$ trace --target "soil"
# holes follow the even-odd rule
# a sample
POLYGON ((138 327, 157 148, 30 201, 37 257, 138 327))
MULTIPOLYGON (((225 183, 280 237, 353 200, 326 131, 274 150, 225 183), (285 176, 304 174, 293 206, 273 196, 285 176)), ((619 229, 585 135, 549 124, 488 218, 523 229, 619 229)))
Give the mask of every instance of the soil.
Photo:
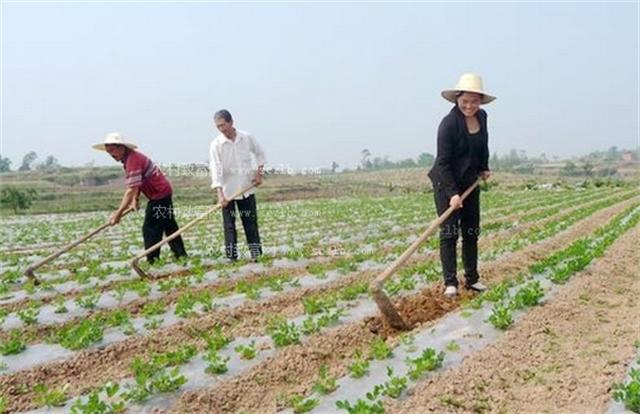
POLYGON ((606 254, 583 271, 573 276, 567 285, 545 305, 533 309, 498 341, 468 358, 459 366, 435 376, 416 387, 410 398, 401 403, 390 403, 388 412, 410 414, 432 412, 586 413, 603 413, 612 401, 612 384, 623 381, 626 375, 627 366, 637 353, 633 343, 640 338, 638 318, 640 311, 640 281, 638 274, 640 259, 637 243, 640 237, 640 226, 624 235, 612 245, 606 254))

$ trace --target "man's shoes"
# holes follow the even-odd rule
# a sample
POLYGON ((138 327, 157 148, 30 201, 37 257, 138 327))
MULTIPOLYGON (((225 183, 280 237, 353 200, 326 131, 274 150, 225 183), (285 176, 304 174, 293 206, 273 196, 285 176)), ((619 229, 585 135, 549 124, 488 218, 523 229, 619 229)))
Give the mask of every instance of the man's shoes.
POLYGON ((467 288, 476 292, 483 292, 487 290, 489 288, 483 284, 479 282, 475 282, 474 284, 468 285, 466 286, 467 288))
POLYGON ((448 285, 450 286, 446 286, 444 293, 445 296, 449 298, 452 298, 456 296, 458 291, 457 287, 452 285, 448 285))

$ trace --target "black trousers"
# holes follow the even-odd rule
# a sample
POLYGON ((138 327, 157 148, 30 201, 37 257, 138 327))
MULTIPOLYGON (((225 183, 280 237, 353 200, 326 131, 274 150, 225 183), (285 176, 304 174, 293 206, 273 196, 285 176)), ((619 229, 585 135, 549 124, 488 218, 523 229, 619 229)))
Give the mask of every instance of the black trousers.
MULTIPOLYGON (((165 198, 158 200, 149 200, 146 207, 144 223, 142 227, 145 250, 163 239, 163 235, 167 236, 173 233, 179 229, 178 225, 175 218, 171 195, 165 198)), ((168 243, 176 258, 187 256, 182 238, 183 237, 179 236, 168 243)), ((151 263, 155 261, 160 255, 160 248, 147 255, 147 260, 151 263)))
MULTIPOLYGON (((465 280, 467 287, 477 282, 479 278, 477 267, 478 261, 478 251, 477 244, 480 231, 480 189, 476 188, 463 202, 463 208, 455 211, 442 225, 440 229, 440 257, 442 265, 444 283, 448 286, 458 286, 457 273, 457 262, 456 247, 459 234, 462 234, 462 258, 465 271, 465 280)), ((435 189, 434 195, 438 216, 449 208, 449 199, 442 190, 435 189)))
POLYGON ((239 215, 241 219, 248 246, 250 250, 252 258, 256 258, 262 254, 262 248, 259 233, 257 216, 255 195, 253 194, 243 199, 231 200, 227 206, 222 209, 223 222, 225 241, 225 253, 227 258, 234 260, 238 257, 236 222, 236 216, 239 215))

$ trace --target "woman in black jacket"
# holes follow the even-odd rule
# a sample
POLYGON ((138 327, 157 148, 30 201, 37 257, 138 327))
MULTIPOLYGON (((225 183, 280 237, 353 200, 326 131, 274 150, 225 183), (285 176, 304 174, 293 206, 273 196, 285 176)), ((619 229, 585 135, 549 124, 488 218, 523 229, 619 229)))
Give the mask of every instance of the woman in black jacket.
POLYGON ((487 113, 479 107, 496 99, 484 91, 481 76, 469 73, 461 76, 455 89, 442 91, 442 97, 456 104, 442 120, 438 129, 437 142, 437 156, 433 167, 428 174, 433 184, 436 207, 439 216, 451 206, 458 208, 443 224, 440 231, 440 257, 442 265, 446 296, 451 297, 457 295, 458 285, 456 263, 456 245, 459 233, 462 233, 462 257, 465 270, 465 287, 478 292, 486 290, 486 286, 479 282, 479 276, 477 268, 477 242, 480 230, 480 191, 477 187, 465 200, 463 205, 460 195, 479 177, 486 179, 491 175, 488 165, 489 152, 488 147, 487 113))

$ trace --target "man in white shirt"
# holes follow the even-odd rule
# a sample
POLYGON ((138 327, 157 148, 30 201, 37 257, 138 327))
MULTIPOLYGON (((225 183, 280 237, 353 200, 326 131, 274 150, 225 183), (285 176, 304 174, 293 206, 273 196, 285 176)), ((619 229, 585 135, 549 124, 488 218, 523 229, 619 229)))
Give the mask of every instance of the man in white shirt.
POLYGON ((237 260, 238 254, 235 221, 237 206, 251 255, 254 262, 262 253, 262 248, 258 228, 255 197, 253 189, 234 199, 227 199, 233 194, 252 183, 259 186, 262 182, 262 178, 265 161, 265 154, 253 135, 245 131, 236 130, 233 125, 233 120, 229 111, 223 109, 215 113, 214 122, 217 128, 221 133, 211 142, 209 154, 212 183, 211 187, 217 191, 218 202, 222 204, 222 211, 225 240, 225 249, 226 257, 232 261, 237 260), (257 166, 257 171, 254 167, 254 159, 257 166))

